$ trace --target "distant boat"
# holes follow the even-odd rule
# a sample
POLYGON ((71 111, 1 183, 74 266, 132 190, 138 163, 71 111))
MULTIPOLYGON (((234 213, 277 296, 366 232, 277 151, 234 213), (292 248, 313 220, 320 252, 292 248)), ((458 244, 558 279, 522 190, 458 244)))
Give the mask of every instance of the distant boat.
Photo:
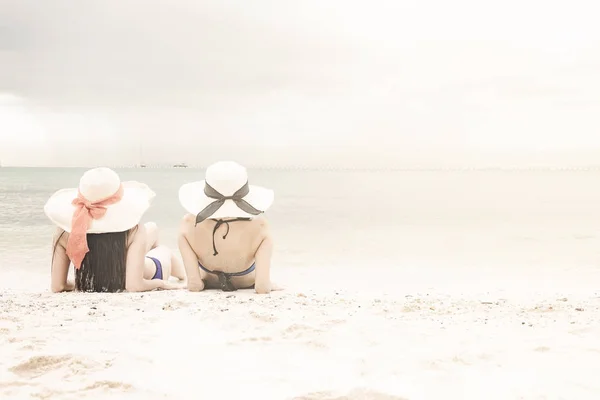
POLYGON ((173 165, 174 168, 186 168, 188 167, 186 163, 178 163, 173 165))
POLYGON ((146 164, 142 161, 143 159, 142 143, 140 141, 139 150, 139 161, 140 159, 139 167, 142 168, 146 168, 146 164))

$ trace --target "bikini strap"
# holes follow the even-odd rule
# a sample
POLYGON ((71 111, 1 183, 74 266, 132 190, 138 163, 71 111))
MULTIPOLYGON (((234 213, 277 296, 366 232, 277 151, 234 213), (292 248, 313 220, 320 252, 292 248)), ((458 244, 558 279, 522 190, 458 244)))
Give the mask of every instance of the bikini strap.
POLYGON ((249 221, 252 219, 250 218, 234 218, 229 220, 221 219, 217 219, 213 231, 213 238, 212 236, 213 248, 214 251, 213 256, 219 255, 218 254, 218 252, 216 248, 215 240, 215 236, 216 232, 221 225, 226 225, 227 229, 224 235, 223 234, 223 239, 226 239, 230 229, 229 223, 231 222, 244 221, 249 221))

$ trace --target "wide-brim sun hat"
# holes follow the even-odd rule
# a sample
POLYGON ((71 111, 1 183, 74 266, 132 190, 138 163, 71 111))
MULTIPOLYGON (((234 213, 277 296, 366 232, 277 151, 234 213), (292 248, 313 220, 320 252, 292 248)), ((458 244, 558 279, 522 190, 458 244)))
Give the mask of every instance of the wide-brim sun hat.
POLYGON ((273 190, 258 186, 249 184, 247 169, 234 161, 222 161, 211 165, 207 168, 204 180, 187 183, 181 186, 179 192, 179 199, 183 208, 189 213, 197 216, 197 223, 207 218, 215 219, 232 218, 251 218, 264 212, 270 208, 274 200, 274 194, 273 190))
POLYGON ((146 184, 134 181, 122 182, 116 172, 109 168, 101 167, 89 170, 82 175, 78 188, 69 188, 58 190, 49 198, 44 207, 44 211, 48 218, 57 226, 67 232, 71 233, 74 214, 79 208, 73 203, 80 195, 90 203, 94 203, 110 197, 122 189, 120 200, 105 206, 106 211, 102 217, 91 219, 87 232, 93 234, 119 232, 127 231, 137 225, 150 206, 155 194, 146 184))

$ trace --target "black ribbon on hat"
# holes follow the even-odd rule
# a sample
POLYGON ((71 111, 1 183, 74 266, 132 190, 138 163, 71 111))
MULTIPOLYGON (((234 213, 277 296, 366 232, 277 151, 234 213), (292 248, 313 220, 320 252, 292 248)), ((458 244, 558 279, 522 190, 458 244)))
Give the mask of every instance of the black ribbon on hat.
POLYGON ((246 213, 253 215, 257 215, 264 212, 255 208, 245 200, 243 198, 248 194, 250 190, 248 182, 247 182, 231 196, 224 196, 206 182, 205 183, 204 192, 206 196, 215 200, 198 213, 196 217, 196 224, 197 224, 205 220, 216 212, 224 204, 226 200, 231 200, 235 202, 236 206, 246 213))

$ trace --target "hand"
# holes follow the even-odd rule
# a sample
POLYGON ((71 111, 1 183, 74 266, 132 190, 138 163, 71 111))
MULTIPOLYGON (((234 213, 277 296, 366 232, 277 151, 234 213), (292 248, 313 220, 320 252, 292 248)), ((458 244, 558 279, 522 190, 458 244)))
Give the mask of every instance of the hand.
POLYGON ((200 282, 196 283, 192 283, 188 282, 187 285, 187 287, 188 291, 193 292, 198 292, 204 290, 204 288, 205 286, 203 281, 201 279, 200 282))

